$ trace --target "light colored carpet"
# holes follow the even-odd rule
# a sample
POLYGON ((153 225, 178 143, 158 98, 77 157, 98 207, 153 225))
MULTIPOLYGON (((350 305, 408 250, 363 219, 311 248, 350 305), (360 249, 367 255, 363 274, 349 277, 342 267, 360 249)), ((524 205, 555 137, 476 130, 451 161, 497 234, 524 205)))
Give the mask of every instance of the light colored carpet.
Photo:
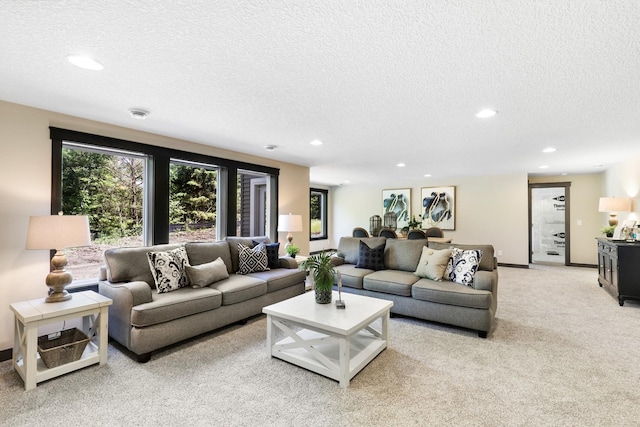
POLYGON ((246 325, 227 328, 154 355, 148 364, 139 364, 111 345, 108 365, 91 367, 41 384, 34 390, 25 393, 21 379, 12 369, 10 361, 0 363, 0 424, 14 426, 39 425, 99 425, 124 426, 147 425, 272 425, 285 426, 364 425, 541 426, 621 426, 640 425, 640 304, 628 301, 623 308, 597 284, 596 269, 536 266, 528 270, 500 267, 499 302, 496 327, 487 340, 478 338, 475 332, 406 318, 391 319, 391 345, 352 380, 349 389, 341 389, 336 382, 266 355, 266 318, 257 316, 246 325))

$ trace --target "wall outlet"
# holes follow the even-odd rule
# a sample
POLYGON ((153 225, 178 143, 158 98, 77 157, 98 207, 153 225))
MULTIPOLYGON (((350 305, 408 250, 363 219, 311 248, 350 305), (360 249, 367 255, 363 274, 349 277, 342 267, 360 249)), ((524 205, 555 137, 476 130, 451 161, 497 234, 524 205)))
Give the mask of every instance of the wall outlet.
POLYGON ((583 223, 581 219, 579 219, 578 221, 577 219, 577 224, 578 226, 582 226, 583 223))
POLYGON ((497 256, 502 256, 503 254, 502 250, 498 250, 497 252, 497 256))

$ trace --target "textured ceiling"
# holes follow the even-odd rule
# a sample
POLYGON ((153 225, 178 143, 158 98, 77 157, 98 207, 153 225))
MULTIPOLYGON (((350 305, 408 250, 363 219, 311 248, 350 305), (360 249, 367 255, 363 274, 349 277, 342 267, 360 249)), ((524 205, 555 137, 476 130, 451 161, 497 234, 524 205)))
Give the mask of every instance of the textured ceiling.
POLYGON ((311 167, 311 182, 329 184, 418 180, 442 182, 451 176, 523 173, 593 173, 640 151, 640 1, 567 0, 369 1, 322 0, 204 1, 121 0, 104 2, 0 0, 0 99, 311 167), (89 54, 106 66, 98 73, 71 66, 64 58, 75 53, 89 54), (131 119, 126 111, 133 106, 152 112, 145 121, 131 119), (500 112, 492 119, 477 119, 474 113, 487 106, 500 112), (550 145, 559 151, 548 155, 540 151, 550 145), (320 148, 308 145, 315 138, 325 142, 320 148), (278 146, 273 152, 265 151, 266 144, 278 146))

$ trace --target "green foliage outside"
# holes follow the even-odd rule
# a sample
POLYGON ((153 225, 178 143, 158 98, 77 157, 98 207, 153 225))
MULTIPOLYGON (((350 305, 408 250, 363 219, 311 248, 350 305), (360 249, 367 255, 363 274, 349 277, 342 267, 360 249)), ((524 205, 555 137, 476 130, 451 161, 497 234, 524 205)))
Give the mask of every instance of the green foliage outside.
POLYGON ((322 225, 321 220, 317 219, 312 219, 311 222, 311 234, 314 235, 318 235, 322 233, 322 225))
POLYGON ((184 224, 188 228, 189 224, 206 223, 215 224, 216 217, 217 171, 181 165, 170 165, 170 223, 175 224, 184 224))
POLYGON ((95 238, 123 237, 141 235, 143 215, 142 209, 143 195, 142 189, 144 166, 141 159, 101 154, 70 149, 63 149, 62 208, 64 213, 70 215, 85 215, 89 217, 90 227, 95 238))
MULTIPOLYGON (((63 157, 62 180, 62 206, 64 214, 73 215, 88 215, 94 240, 105 242, 113 241, 119 238, 142 235, 143 222, 143 205, 144 163, 143 159, 63 148, 62 153, 63 157)), ((217 171, 180 165, 170 165, 170 220, 172 224, 184 224, 188 228, 189 224, 204 224, 215 228, 217 171)))

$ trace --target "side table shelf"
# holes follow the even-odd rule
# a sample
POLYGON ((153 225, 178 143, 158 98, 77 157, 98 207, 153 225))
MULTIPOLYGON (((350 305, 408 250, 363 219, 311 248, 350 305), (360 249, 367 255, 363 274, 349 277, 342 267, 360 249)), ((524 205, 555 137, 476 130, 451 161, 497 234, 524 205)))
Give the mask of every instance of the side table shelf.
POLYGON ((53 303, 44 303, 45 298, 9 304, 15 316, 15 333, 13 355, 13 367, 17 371, 24 381, 26 391, 35 388, 38 383, 94 364, 106 365, 107 359, 108 335, 108 307, 112 304, 112 300, 92 291, 85 291, 72 294, 71 300, 53 303), (37 346, 38 328, 46 325, 82 317, 82 330, 91 339, 80 358, 81 359, 48 369, 39 356, 37 346))

